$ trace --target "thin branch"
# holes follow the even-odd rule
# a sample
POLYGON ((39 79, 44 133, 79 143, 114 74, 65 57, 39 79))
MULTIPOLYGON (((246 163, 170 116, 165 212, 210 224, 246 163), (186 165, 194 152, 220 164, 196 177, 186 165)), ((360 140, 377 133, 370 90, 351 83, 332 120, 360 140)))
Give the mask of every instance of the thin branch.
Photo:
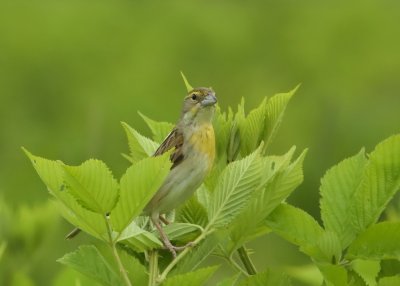
POLYGON ((165 280, 168 274, 183 257, 187 255, 191 248, 195 246, 209 234, 213 231, 204 231, 199 237, 198 236, 194 242, 193 240, 192 246, 186 248, 181 252, 178 254, 176 258, 172 260, 170 264, 166 267, 160 276, 158 280, 159 284, 160 283, 165 280))
POLYGON ((149 253, 149 281, 148 286, 155 286, 158 284, 157 281, 158 276, 159 272, 158 265, 158 254, 157 250, 150 250, 149 253))
POLYGON ((114 242, 112 235, 112 231, 111 226, 109 222, 109 219, 107 215, 104 216, 105 220, 106 226, 109 239, 109 246, 111 247, 113 255, 117 263, 118 267, 126 286, 132 286, 132 285, 127 274, 127 272, 123 265, 117 250, 116 246, 116 242, 114 242))

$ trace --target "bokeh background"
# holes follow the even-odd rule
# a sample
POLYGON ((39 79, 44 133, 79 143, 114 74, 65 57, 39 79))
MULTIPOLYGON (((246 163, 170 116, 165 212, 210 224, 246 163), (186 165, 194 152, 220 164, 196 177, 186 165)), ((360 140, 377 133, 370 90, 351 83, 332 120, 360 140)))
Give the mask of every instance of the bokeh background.
MULTIPOLYGON (((0 285, 62 285, 73 276, 54 260, 89 239, 83 236, 71 242, 64 241, 63 236, 70 228, 48 201, 48 193, 20 148, 24 146, 35 154, 77 165, 92 156, 104 160, 118 178, 129 164, 119 153, 128 151, 120 121, 125 121, 144 133, 149 134, 138 114, 138 110, 157 120, 176 122, 186 90, 178 72, 183 70, 193 86, 211 86, 216 90, 221 107, 236 106, 243 95, 246 99, 246 107, 253 108, 266 96, 288 91, 301 82, 301 87, 289 105, 280 131, 270 151, 279 155, 295 144, 299 150, 310 148, 305 163, 305 181, 291 197, 290 202, 304 209, 319 219, 318 191, 320 179, 328 167, 357 152, 364 145, 369 152, 376 143, 400 130, 400 3, 396 1, 238 1, 177 1, 38 0, 34 1, 0 0, 0 246, 7 241, 5 251, 0 247, 0 285)), ((254 257, 258 268, 299 265, 308 261, 294 248, 271 234, 251 245, 256 251, 254 257)))

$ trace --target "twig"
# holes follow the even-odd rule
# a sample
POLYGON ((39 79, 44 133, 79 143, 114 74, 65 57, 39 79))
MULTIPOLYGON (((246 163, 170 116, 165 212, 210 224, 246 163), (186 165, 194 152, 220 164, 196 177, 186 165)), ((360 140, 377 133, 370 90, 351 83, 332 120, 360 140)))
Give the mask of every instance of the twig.
POLYGON ((117 250, 116 246, 116 242, 113 240, 112 233, 111 225, 110 224, 107 215, 104 216, 107 229, 108 236, 109 240, 108 242, 110 247, 111 247, 113 254, 114 257, 117 263, 118 267, 126 286, 132 286, 132 285, 127 274, 127 272, 123 265, 117 250))

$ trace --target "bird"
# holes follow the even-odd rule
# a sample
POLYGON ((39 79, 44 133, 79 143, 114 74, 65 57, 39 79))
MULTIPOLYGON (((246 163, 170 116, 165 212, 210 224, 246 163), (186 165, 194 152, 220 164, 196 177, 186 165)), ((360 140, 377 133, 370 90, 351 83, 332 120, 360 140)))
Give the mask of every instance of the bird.
MULTIPOLYGON (((172 165, 170 170, 160 187, 155 193, 143 210, 142 215, 149 216, 153 224, 157 229, 164 245, 172 254, 175 259, 176 252, 184 248, 175 246, 171 243, 163 229, 161 223, 167 224, 169 223, 162 215, 171 211, 185 202, 196 190, 202 183, 209 172, 212 168, 215 157, 215 136, 212 122, 217 98, 215 93, 212 88, 200 87, 191 89, 184 98, 181 115, 175 126, 156 150, 153 156, 159 156, 171 150, 170 160, 172 165)), ((74 237, 79 231, 75 229, 65 237, 68 239, 74 237)))
POLYGON ((215 136, 212 121, 217 100, 215 93, 211 88, 200 87, 190 90, 184 100, 181 115, 179 121, 155 152, 154 157, 173 149, 170 158, 172 165, 171 170, 162 184, 148 203, 143 210, 143 214, 148 215, 159 233, 165 247, 176 257, 176 251, 183 248, 172 245, 160 224, 160 220, 168 225, 168 223, 161 215, 167 213, 182 204, 191 196, 202 183, 209 172, 212 168, 215 156, 215 136))

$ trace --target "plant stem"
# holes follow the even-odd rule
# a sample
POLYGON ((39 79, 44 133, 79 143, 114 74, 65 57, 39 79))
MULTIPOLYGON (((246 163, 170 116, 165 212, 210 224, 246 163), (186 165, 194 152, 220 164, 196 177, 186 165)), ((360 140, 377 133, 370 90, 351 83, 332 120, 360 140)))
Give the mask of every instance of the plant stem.
POLYGON ((257 274, 257 271, 251 259, 250 258, 248 253, 247 250, 244 245, 237 250, 241 261, 245 267, 247 272, 249 275, 253 275, 257 274))
POLYGON ((159 283, 157 283, 158 274, 158 252, 155 250, 150 250, 149 253, 149 281, 148 286, 155 286, 159 283))
POLYGON ((198 236, 194 242, 193 240, 193 246, 185 248, 181 253, 179 253, 177 257, 173 260, 171 262, 164 270, 160 276, 158 280, 159 283, 165 280, 168 274, 179 261, 189 252, 192 247, 196 245, 210 233, 211 233, 211 231, 207 231, 207 228, 199 237, 198 236))
POLYGON ((234 257, 225 257, 225 258, 231 265, 231 266, 237 270, 245 276, 249 276, 249 275, 243 268, 239 266, 233 258, 234 257))
POLYGON ((104 216, 107 229, 107 231, 109 239, 109 246, 111 247, 113 254, 114 257, 117 263, 118 267, 126 286, 132 286, 132 285, 127 274, 127 272, 123 265, 117 250, 116 245, 116 241, 115 243, 112 237, 112 232, 111 225, 110 225, 108 217, 106 215, 104 216))

